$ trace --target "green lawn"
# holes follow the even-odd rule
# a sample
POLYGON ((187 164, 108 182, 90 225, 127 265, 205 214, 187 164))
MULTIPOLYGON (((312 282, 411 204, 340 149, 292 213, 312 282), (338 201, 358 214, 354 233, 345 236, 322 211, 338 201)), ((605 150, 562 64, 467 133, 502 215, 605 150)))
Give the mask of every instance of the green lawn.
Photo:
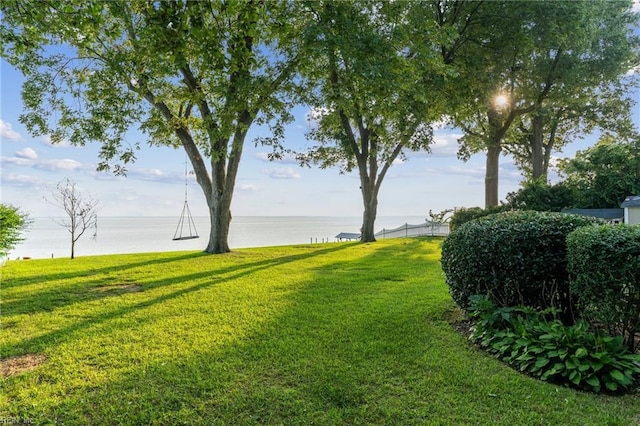
POLYGON ((212 256, 188 252, 88 257, 66 260, 11 261, 1 269, 1 351, 3 359, 26 354, 41 355, 42 364, 32 370, 1 378, 0 418, 24 418, 36 424, 94 425, 303 424, 522 424, 630 425, 640 423, 640 396, 597 396, 542 383, 514 371, 475 349, 449 323, 453 307, 438 264, 441 239, 386 240, 374 244, 343 243, 238 250, 226 255, 212 256))

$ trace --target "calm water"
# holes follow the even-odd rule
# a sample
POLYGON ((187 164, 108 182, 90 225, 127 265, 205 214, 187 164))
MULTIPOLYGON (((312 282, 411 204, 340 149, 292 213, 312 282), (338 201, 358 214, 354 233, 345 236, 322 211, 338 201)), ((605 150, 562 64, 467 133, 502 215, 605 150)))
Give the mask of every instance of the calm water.
MULTIPOLYGON (((76 257, 105 254, 157 252, 205 249, 208 240, 209 221, 207 217, 194 217, 196 229, 201 238, 176 242, 172 240, 179 220, 174 217, 106 217, 99 218, 97 237, 94 241, 91 237, 93 232, 89 229, 76 244, 76 257)), ((238 248, 328 242, 334 242, 337 234, 341 232, 349 232, 358 233, 361 225, 361 218, 355 217, 234 217, 231 226, 229 240, 231 248, 238 248)), ((24 235, 26 239, 9 254, 10 259, 25 257, 37 258, 66 257, 70 255, 70 235, 67 229, 57 224, 50 218, 34 218, 34 223, 24 235)), ((385 228, 394 228, 406 223, 415 224, 424 223, 424 216, 404 216, 402 217, 380 217, 376 222, 376 231, 385 228)))

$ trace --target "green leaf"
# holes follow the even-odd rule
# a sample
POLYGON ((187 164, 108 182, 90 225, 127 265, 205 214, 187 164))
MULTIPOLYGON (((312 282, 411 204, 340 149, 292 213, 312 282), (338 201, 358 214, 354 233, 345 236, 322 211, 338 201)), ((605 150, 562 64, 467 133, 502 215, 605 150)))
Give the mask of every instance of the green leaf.
POLYGON ((535 359, 535 357, 527 353, 523 353, 514 360, 516 361, 523 362, 535 359))
POLYGON ((595 392, 600 392, 600 378, 599 380, 596 376, 592 376, 585 380, 591 387, 592 387, 595 392))
POLYGON ((612 378, 621 383, 625 380, 625 375, 624 377, 623 373, 618 370, 613 370, 609 373, 612 378))
POLYGON ((581 364, 579 365, 578 366, 578 371, 583 372, 588 370, 592 367, 588 364, 581 364))
POLYGON ((548 381, 551 376, 555 375, 560 371, 556 370, 558 369, 552 368, 546 371, 540 376, 541 380, 548 381))
POLYGON ((611 391, 617 391, 618 389, 618 384, 612 381, 606 381, 605 384, 606 388, 610 390, 611 391))
POLYGON ((603 366, 603 364, 599 362, 597 362, 591 361, 590 365, 594 372, 596 372, 600 370, 603 366))
POLYGON ((581 347, 577 349, 575 353, 575 356, 579 358, 583 358, 583 357, 587 356, 588 352, 584 347, 581 347))
POLYGON ((591 376, 585 380, 588 384, 594 388, 599 390, 601 385, 600 384, 600 380, 594 375, 592 376, 591 376))
POLYGON ((541 368, 549 364, 550 360, 551 359, 545 358, 539 358, 534 365, 534 366, 536 369, 536 370, 541 368))
POLYGON ((577 370, 573 370, 570 375, 569 377, 571 382, 577 385, 579 384, 582 378, 582 376, 577 370))

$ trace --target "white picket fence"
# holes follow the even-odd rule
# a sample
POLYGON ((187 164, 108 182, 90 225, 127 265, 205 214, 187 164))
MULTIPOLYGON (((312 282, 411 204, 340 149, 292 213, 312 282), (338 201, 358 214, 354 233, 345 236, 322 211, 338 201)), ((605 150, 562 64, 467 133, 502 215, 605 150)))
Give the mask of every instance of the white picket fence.
POLYGON ((417 225, 413 225, 406 223, 399 227, 392 229, 383 229, 375 234, 375 237, 380 239, 393 238, 400 238, 424 236, 447 236, 449 233, 449 225, 445 223, 443 224, 431 222, 427 222, 417 225))

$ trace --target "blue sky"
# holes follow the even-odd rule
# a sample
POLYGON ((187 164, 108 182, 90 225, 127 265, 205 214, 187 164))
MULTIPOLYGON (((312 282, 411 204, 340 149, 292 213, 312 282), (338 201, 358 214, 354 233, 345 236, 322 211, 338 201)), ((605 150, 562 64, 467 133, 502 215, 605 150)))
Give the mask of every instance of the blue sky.
MULTIPOLYGON (((79 189, 100 200, 100 214, 106 216, 179 216, 184 200, 184 151, 143 145, 126 178, 96 172, 99 144, 91 142, 84 147, 74 147, 67 144, 52 145, 46 137, 31 137, 17 119, 23 110, 20 95, 23 76, 3 60, 0 64, 0 131, 1 201, 23 209, 34 217, 58 216, 64 213, 44 200, 66 176, 76 182, 79 189)), ((363 210, 357 173, 340 175, 337 169, 302 168, 290 159, 274 162, 267 161, 268 147, 254 146, 252 139, 265 133, 266 129, 253 127, 249 134, 238 174, 232 208, 233 216, 361 216, 363 210)), ((449 208, 484 206, 484 154, 475 155, 465 164, 456 158, 457 140, 462 133, 450 130, 437 131, 432 153, 409 153, 407 162, 395 164, 390 170, 379 193, 378 216, 426 216, 430 209, 436 212, 449 208)), ((309 127, 306 117, 309 109, 298 106, 293 113, 297 120, 287 127, 286 142, 287 147, 297 148, 306 146, 305 134, 309 127)), ((522 177, 510 158, 502 156, 500 172, 500 198, 519 187, 522 177)), ((208 216, 202 192, 191 177, 188 186, 190 211, 197 216, 208 216)), ((576 151, 594 144, 598 135, 591 135, 566 147, 559 157, 573 157, 576 151)), ((635 124, 640 127, 640 107, 636 106, 634 116, 635 124)))

